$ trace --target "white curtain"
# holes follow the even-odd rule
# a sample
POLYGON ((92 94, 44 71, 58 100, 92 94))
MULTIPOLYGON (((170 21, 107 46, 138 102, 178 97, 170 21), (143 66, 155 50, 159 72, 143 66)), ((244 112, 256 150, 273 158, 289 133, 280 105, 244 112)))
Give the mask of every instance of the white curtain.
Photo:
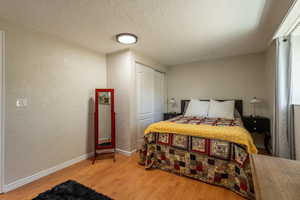
POLYGON ((272 140, 273 152, 274 155, 286 158, 295 158, 295 149, 294 140, 293 107, 291 103, 292 88, 291 81, 291 42, 289 37, 283 37, 277 39, 276 44, 277 52, 276 59, 277 57, 276 68, 276 80, 275 103, 275 124, 273 138, 272 140))

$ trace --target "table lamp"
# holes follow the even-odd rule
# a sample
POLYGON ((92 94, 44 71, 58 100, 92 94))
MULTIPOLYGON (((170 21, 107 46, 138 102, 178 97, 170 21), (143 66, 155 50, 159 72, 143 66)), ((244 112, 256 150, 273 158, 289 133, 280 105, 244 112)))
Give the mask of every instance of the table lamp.
POLYGON ((171 106, 171 107, 175 107, 176 106, 176 102, 175 98, 171 98, 168 100, 168 104, 172 105, 171 106))
POLYGON ((260 99, 258 99, 255 97, 250 100, 250 104, 254 105, 253 106, 253 114, 250 116, 255 117, 256 117, 256 105, 261 103, 263 101, 260 99))

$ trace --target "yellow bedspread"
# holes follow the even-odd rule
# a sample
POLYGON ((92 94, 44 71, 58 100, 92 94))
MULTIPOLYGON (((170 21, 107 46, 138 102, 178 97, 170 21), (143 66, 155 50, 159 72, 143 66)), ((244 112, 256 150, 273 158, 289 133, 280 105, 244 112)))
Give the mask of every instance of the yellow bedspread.
POLYGON ((145 131, 145 135, 152 132, 167 133, 172 133, 184 135, 194 136, 198 136, 208 138, 224 140, 232 142, 239 144, 246 145, 248 153, 257 153, 257 149, 253 142, 251 135, 249 133, 245 128, 237 126, 218 126, 204 125, 186 124, 182 124, 165 121, 161 121, 150 125, 145 131))

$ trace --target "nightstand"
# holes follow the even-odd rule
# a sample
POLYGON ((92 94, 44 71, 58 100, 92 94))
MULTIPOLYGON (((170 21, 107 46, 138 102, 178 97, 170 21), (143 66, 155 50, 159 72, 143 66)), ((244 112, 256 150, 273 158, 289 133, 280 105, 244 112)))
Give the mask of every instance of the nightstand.
POLYGON ((163 115, 163 119, 166 120, 173 118, 177 116, 181 115, 181 113, 171 112, 169 113, 164 113, 163 115))
POLYGON ((251 133, 255 133, 264 134, 264 145, 267 152, 270 153, 268 145, 269 145, 270 139, 271 138, 270 133, 270 121, 268 118, 264 117, 260 117, 256 116, 257 117, 248 116, 244 116, 243 118, 243 122, 246 129, 251 133))

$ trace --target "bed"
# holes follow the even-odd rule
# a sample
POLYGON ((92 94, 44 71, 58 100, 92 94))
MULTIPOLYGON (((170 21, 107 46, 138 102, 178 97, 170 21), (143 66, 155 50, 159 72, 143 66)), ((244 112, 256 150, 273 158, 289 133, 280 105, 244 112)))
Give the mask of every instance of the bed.
MULTIPOLYGON (((249 154, 258 152, 249 133, 244 127, 240 116, 243 116, 243 104, 242 100, 234 100, 234 106, 240 115, 232 119, 228 119, 201 117, 186 117, 182 115, 176 117, 168 120, 152 124, 145 130, 144 143, 139 152, 140 156, 139 164, 145 165, 145 169, 160 169, 202 181, 207 183, 224 187, 233 191, 249 199, 254 199, 254 190, 251 171, 250 167, 249 154)), ((190 100, 181 100, 181 113, 184 113, 190 100)))

